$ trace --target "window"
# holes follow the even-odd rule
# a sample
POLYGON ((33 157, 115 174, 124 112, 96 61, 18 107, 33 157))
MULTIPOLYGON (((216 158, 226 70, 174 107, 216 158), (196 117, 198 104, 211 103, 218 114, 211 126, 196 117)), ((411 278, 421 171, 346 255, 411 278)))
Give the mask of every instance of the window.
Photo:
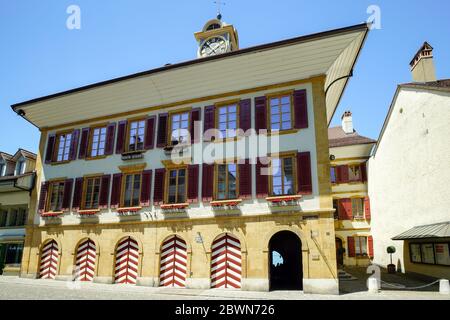
POLYGON ((167 204, 178 204, 185 203, 186 199, 186 168, 178 169, 169 170, 168 181, 168 193, 167 204))
POLYGON ((361 174, 360 165, 352 165, 354 166, 349 166, 349 181, 360 181, 361 179, 361 174))
POLYGON ((125 180, 124 178, 125 183, 124 186, 123 207, 127 208, 130 207, 135 207, 139 206, 140 202, 141 179, 141 174, 139 173, 137 174, 129 174, 125 175, 125 180))
POLYGON ((26 223, 28 214, 27 209, 19 209, 18 214, 17 221, 16 225, 19 226, 24 226, 26 223))
POLYGON ((5 264, 20 264, 22 256, 23 246, 23 244, 7 244, 6 251, 5 260, 5 264))
POLYGON ((217 166, 217 197, 216 195, 217 200, 231 200, 237 198, 237 164, 221 164, 217 166))
POLYGON ((449 244, 445 243, 436 243, 435 245, 434 243, 435 252, 436 264, 450 266, 450 257, 449 244))
POLYGON ((336 184, 337 182, 337 176, 336 167, 331 167, 330 170, 330 174, 331 182, 332 184, 336 184))
POLYGON ((367 237, 355 237, 355 250, 356 256, 367 256, 367 237))
POLYGON ((85 190, 83 203, 82 204, 82 208, 85 209, 97 209, 99 205, 99 198, 100 190, 101 178, 99 177, 94 177, 92 178, 85 178, 85 186, 84 190, 85 190))
MULTIPOLYGON (((143 151, 144 149, 144 144, 145 124, 145 120, 138 120, 134 121, 129 122, 129 128, 128 151, 132 152, 135 151, 143 151)), ((105 130, 105 136, 106 134, 106 128, 105 130)), ((103 144, 103 150, 104 148, 104 142, 103 144)))
POLYGON ((15 175, 20 175, 25 173, 26 161, 24 159, 20 159, 17 163, 16 166, 16 170, 15 175))
POLYGON ((72 133, 64 133, 66 134, 61 134, 57 136, 57 146, 56 151, 57 149, 56 161, 59 162, 68 161, 69 159, 70 150, 72 139, 72 133))
POLYGON ((279 131, 292 129, 292 110, 291 95, 286 95, 278 97, 273 97, 269 99, 270 115, 270 127, 271 131, 279 131))
POLYGON ((170 139, 172 145, 187 143, 189 135, 189 112, 185 112, 183 113, 173 114, 171 117, 171 130, 170 139))
POLYGON ((272 171, 272 196, 294 195, 295 193, 294 169, 295 159, 294 157, 286 157, 284 158, 276 158, 272 159, 272 163, 271 167, 272 171))
POLYGON ((237 107, 236 103, 231 105, 226 105, 218 107, 218 127, 221 133, 222 138, 232 138, 236 137, 236 131, 238 126, 237 123, 237 107))
POLYGON ((93 158, 101 156, 104 156, 105 152, 106 136, 107 127, 98 127, 100 128, 95 128, 93 129, 91 135, 92 133, 90 148, 89 155, 92 159, 93 158))
POLYGON ((7 212, 6 210, 2 210, 1 212, 0 210, 0 228, 6 227, 7 219, 7 212))
POLYGON ((17 224, 18 210, 16 209, 11 209, 9 215, 7 225, 9 227, 16 226, 17 224))
POLYGON ((63 182, 54 182, 50 184, 49 189, 49 193, 50 195, 49 200, 47 206, 47 212, 58 212, 62 210, 62 204, 64 191, 64 187, 65 183, 63 182))
POLYGON ((422 262, 421 257, 421 248, 419 244, 411 244, 410 247, 411 261, 415 263, 420 263, 422 262))
POLYGON ((433 244, 426 243, 428 244, 423 244, 421 245, 422 259, 422 263, 427 264, 435 264, 434 253, 434 249, 433 244))
POLYGON ((409 245, 410 251, 410 258, 411 262, 415 263, 432 264, 446 266, 450 266, 450 243, 412 243, 409 245))
POLYGON ((353 198, 352 200, 351 198, 352 206, 352 214, 355 219, 363 219, 364 217, 364 199, 360 198, 353 198))
POLYGON ((0 176, 4 176, 5 174, 5 163, 1 162, 0 163, 0 176))
POLYGON ((334 218, 335 220, 339 220, 339 204, 338 200, 334 199, 333 200, 333 207, 335 210, 334 214, 334 218))

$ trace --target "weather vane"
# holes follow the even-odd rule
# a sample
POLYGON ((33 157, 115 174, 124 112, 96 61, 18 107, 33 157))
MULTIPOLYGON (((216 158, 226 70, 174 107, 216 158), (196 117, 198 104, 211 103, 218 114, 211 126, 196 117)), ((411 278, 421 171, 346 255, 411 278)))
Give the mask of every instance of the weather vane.
POLYGON ((227 4, 223 1, 221 0, 217 0, 213 2, 217 5, 217 19, 221 20, 222 16, 221 11, 222 4, 224 6, 227 4))

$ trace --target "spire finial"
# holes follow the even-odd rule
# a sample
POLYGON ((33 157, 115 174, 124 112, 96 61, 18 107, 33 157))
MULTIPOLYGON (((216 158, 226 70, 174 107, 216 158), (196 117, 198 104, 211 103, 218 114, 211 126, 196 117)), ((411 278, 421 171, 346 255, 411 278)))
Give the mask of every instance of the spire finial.
POLYGON ((222 0, 217 0, 213 2, 217 5, 217 19, 220 20, 222 19, 221 9, 222 5, 224 6, 227 4, 222 0))

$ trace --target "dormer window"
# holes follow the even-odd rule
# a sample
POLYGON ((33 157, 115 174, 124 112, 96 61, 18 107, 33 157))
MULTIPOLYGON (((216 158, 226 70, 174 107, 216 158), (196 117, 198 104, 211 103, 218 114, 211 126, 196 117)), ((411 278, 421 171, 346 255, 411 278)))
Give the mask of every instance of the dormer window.
POLYGON ((21 175, 25 173, 26 166, 26 162, 25 159, 19 159, 21 160, 17 161, 15 175, 21 175))
POLYGON ((0 176, 4 176, 5 174, 6 165, 5 164, 3 161, 0 161, 0 176))

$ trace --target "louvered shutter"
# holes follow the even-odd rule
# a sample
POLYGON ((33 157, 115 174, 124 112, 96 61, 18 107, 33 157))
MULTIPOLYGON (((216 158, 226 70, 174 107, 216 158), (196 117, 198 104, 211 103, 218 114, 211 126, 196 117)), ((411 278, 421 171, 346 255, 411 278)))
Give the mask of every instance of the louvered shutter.
POLYGON ((369 257, 372 258, 374 257, 373 239, 373 238, 374 237, 370 236, 368 238, 368 247, 369 257))
POLYGON ((245 132, 247 132, 250 128, 251 130, 251 99, 240 100, 239 111, 239 120, 240 124, 239 127, 245 132))
POLYGON ((298 189, 298 193, 304 195, 308 195, 312 194, 312 184, 311 163, 311 159, 310 152, 303 152, 297 154, 297 169, 298 189))
POLYGON ((161 114, 159 115, 157 133, 157 147, 159 148, 163 148, 167 145, 168 125, 168 115, 166 112, 165 114, 161 114))
POLYGON ((99 208, 102 209, 107 209, 108 207, 109 197, 110 185, 111 175, 103 175, 101 179, 100 195, 99 200, 99 208))
POLYGON ((260 130, 267 130, 267 98, 264 96, 260 97, 255 98, 255 129, 258 135, 260 130))
POLYGON ((307 98, 307 91, 305 90, 299 90, 294 92, 293 98, 294 102, 294 110, 295 128, 300 129, 308 128, 308 121, 307 98))
POLYGON ((116 123, 109 123, 107 127, 106 136, 105 151, 105 155, 112 155, 114 152, 114 141, 115 135, 116 123))
POLYGON ((113 174, 113 180, 112 185, 111 196, 110 207, 113 208, 118 208, 120 205, 120 201, 122 185, 122 179, 123 173, 113 174))
POLYGON ((83 188, 83 182, 84 180, 81 176, 80 178, 76 178, 75 182, 74 193, 72 204, 72 207, 73 211, 79 210, 81 207, 82 196, 83 188))
POLYGON ((263 169, 267 169, 265 170, 266 172, 269 166, 265 163, 267 160, 267 158, 259 158, 257 159, 256 170, 256 197, 259 198, 265 198, 268 196, 269 192, 268 187, 269 179, 268 173, 264 174, 263 169), (263 161, 264 160, 264 164, 262 163, 263 161))
POLYGON ((88 151, 88 145, 90 128, 83 128, 81 132, 81 137, 80 146, 79 150, 78 159, 82 159, 86 158, 88 151))
MULTIPOLYGON (((204 108, 204 129, 203 131, 204 135, 205 135, 208 130, 216 128, 215 127, 215 107, 213 104, 212 106, 208 106, 204 108)), ((210 141, 213 140, 204 136, 204 139, 206 141, 210 141)))
POLYGON ((354 257, 356 256, 355 249, 355 241, 354 237, 349 237, 347 238, 348 246, 348 257, 354 257))
POLYGON ((120 121, 118 124, 117 136, 116 149, 116 154, 122 154, 125 150, 126 129, 127 125, 127 121, 120 121))
POLYGON ((64 188, 62 206, 62 210, 65 211, 70 211, 71 202, 72 198, 72 191, 73 183, 73 179, 67 179, 64 184, 64 188))
POLYGON ((366 163, 362 163, 360 166, 361 176, 361 182, 366 182, 367 180, 367 167, 366 163))
POLYGON ((203 166, 202 171, 202 198, 204 202, 210 202, 213 200, 214 178, 214 164, 208 164, 204 163, 203 166))
POLYGON ((163 204, 164 199, 165 183, 165 178, 166 170, 167 169, 164 168, 160 169, 156 169, 155 172, 155 176, 154 189, 153 200, 155 206, 163 204))
POLYGON ((52 162, 53 160, 53 156, 56 139, 56 135, 55 134, 51 134, 48 138, 46 153, 45 159, 45 163, 48 164, 52 162))
POLYGON ((38 206, 38 211, 40 214, 44 212, 47 198, 49 182, 42 182, 41 185, 39 201, 38 206))
POLYGON ((241 199, 251 199, 252 197, 252 168, 250 162, 251 161, 247 159, 244 163, 239 164, 239 174, 238 172, 239 178, 239 195, 241 199))
POLYGON ((349 181, 349 169, 348 165, 343 165, 338 167, 339 172, 338 174, 339 178, 339 182, 342 183, 348 183, 349 181))
POLYGON ((144 142, 144 146, 145 150, 150 150, 154 148, 155 140, 155 131, 156 117, 152 116, 147 118, 146 123, 146 129, 144 142))
POLYGON ((365 197, 364 201, 364 205, 365 219, 367 220, 371 220, 371 214, 370 201, 369 197, 365 197))
POLYGON ((198 190, 199 184, 198 186, 199 180, 199 165, 189 165, 188 168, 188 199, 189 203, 197 203, 198 201, 198 190))
POLYGON ((142 173, 142 185, 141 189, 140 206, 143 207, 149 207, 150 205, 150 198, 151 186, 152 174, 152 170, 147 170, 142 173))
POLYGON ((201 129, 200 120, 201 122, 201 110, 200 108, 196 108, 191 111, 191 119, 190 128, 191 142, 192 144, 197 143, 200 141, 201 129), (197 126, 199 129, 197 133, 197 137, 195 134, 195 127, 197 121, 197 126))
POLYGON ((69 160, 76 160, 77 156, 78 147, 79 141, 80 131, 81 130, 77 129, 73 131, 69 155, 69 160))
POLYGON ((347 198, 345 199, 340 199, 339 202, 339 208, 340 220, 352 220, 352 204, 351 199, 347 198))

